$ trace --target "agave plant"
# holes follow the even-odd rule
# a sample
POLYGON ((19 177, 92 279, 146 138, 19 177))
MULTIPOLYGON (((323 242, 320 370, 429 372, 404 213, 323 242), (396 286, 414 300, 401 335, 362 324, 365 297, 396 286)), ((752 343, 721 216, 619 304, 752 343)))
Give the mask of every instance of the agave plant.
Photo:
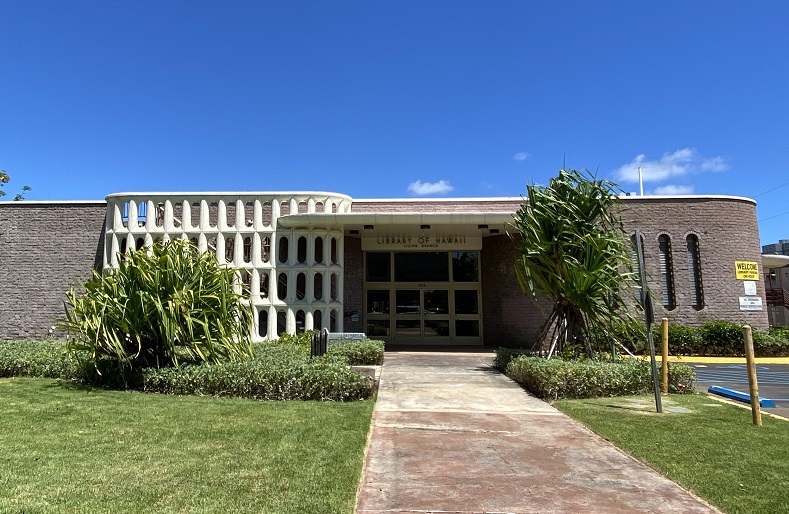
POLYGON ((591 356, 592 352, 591 340, 592 328, 614 327, 627 317, 623 292, 632 275, 630 271, 630 251, 620 217, 622 206, 617 186, 611 182, 594 178, 588 171, 583 174, 573 169, 560 171, 558 177, 552 178, 548 186, 527 186, 527 198, 514 216, 515 239, 518 250, 515 267, 519 283, 524 293, 537 297, 542 296, 551 303, 551 311, 538 336, 540 342, 551 344, 560 352, 568 342, 582 345, 591 356))
POLYGON ((123 366, 154 366, 177 365, 180 359, 219 362, 253 354, 249 333, 252 322, 251 308, 241 302, 241 296, 233 290, 233 269, 220 266, 211 253, 200 253, 196 246, 188 241, 178 240, 154 245, 150 249, 126 252, 119 261, 118 268, 96 274, 82 286, 82 293, 73 289, 66 293, 65 318, 60 321, 60 326, 75 336, 69 346, 72 351, 82 350, 90 352, 95 363, 104 358, 116 360, 123 366))

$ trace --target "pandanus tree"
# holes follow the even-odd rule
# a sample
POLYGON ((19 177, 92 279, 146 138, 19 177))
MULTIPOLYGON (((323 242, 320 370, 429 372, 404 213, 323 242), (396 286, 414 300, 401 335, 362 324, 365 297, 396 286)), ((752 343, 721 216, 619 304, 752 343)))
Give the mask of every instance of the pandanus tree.
POLYGON ((599 180, 587 171, 583 173, 571 169, 562 171, 545 186, 527 185, 527 196, 514 217, 515 239, 518 252, 515 264, 516 274, 523 292, 536 300, 541 296, 550 303, 550 312, 538 335, 538 342, 560 352, 567 344, 582 345, 589 355, 593 355, 593 334, 612 331, 628 316, 624 294, 631 279, 631 251, 621 220, 622 203, 615 184, 606 180, 599 180))
POLYGON ((122 254, 117 268, 96 274, 81 287, 82 291, 72 290, 66 294, 66 316, 60 326, 75 336, 70 345, 70 349, 90 352, 97 366, 100 359, 116 360, 122 367, 177 365, 180 359, 212 362, 216 363, 251 355, 250 329, 252 325, 251 309, 233 289, 234 269, 221 266, 211 252, 200 253, 197 247, 189 241, 175 240, 122 254))

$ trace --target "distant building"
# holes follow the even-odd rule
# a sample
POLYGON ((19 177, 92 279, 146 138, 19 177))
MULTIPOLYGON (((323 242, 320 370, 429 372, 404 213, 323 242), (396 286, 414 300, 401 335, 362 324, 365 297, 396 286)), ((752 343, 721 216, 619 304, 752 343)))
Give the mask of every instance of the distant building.
POLYGON ((789 255, 789 239, 782 239, 777 243, 775 243, 762 246, 762 254, 772 254, 789 255))

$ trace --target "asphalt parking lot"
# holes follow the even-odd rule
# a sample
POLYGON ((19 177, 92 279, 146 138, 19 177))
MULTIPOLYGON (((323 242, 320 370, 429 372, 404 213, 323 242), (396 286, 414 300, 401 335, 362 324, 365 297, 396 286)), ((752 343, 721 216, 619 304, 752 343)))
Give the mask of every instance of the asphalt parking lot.
MULTIPOLYGON (((789 364, 757 364, 756 367, 759 396, 763 398, 774 400, 777 408, 763 408, 762 411, 789 417, 789 364)), ((715 364, 693 363, 697 378, 697 390, 705 393, 710 386, 715 385, 747 393, 749 389, 746 364, 715 364)))

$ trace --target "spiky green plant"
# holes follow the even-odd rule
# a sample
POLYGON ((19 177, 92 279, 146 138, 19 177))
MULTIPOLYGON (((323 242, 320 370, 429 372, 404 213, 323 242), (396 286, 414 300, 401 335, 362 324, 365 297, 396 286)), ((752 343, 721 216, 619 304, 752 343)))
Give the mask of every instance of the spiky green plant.
POLYGON ((87 350, 96 364, 99 359, 114 359, 123 367, 177 365, 180 359, 216 362, 252 355, 250 332, 252 312, 233 289, 233 269, 220 266, 211 253, 200 253, 196 246, 188 241, 177 240, 165 243, 155 243, 152 248, 126 252, 119 261, 118 268, 96 274, 82 286, 83 292, 72 290, 66 293, 65 316, 60 326, 75 336, 70 345, 71 350, 87 350))
POLYGON ((622 294, 630 278, 630 251, 620 217, 622 205, 617 193, 618 187, 610 181, 598 180, 587 171, 583 174, 573 169, 560 171, 558 177, 552 178, 548 186, 527 186, 527 198, 514 216, 515 239, 518 252, 515 267, 519 283, 523 291, 535 298, 542 296, 551 303, 551 311, 539 334, 539 341, 548 344, 556 340, 558 352, 567 344, 580 344, 592 355, 590 328, 594 326, 613 327, 622 322, 625 304, 622 294))

